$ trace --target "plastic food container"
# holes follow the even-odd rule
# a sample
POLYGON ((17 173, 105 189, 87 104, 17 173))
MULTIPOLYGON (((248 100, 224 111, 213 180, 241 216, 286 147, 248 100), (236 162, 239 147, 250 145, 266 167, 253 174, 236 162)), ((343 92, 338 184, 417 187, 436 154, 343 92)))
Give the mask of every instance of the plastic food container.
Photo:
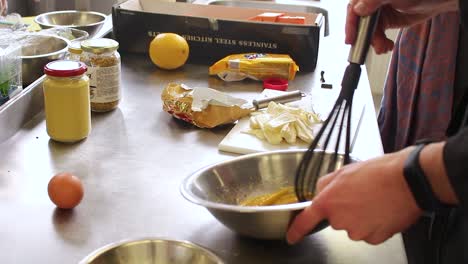
POLYGON ((4 103, 17 94, 22 90, 21 69, 21 46, 17 42, 7 38, 0 37, 0 105, 4 104, 4 103))

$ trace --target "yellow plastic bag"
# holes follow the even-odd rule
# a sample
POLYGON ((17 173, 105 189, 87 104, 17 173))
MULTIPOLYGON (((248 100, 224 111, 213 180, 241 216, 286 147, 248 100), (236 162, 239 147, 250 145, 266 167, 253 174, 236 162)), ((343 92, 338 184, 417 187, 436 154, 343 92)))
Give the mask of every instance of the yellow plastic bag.
POLYGON ((278 78, 282 79, 293 80, 299 68, 289 55, 281 54, 246 53, 244 54, 240 54, 230 55, 218 61, 209 68, 209 75, 217 75, 222 79, 226 81, 239 81, 248 78, 259 80, 263 80, 269 78, 278 78))
POLYGON ((253 111, 249 108, 244 108, 236 104, 220 105, 210 103, 203 109, 193 110, 194 98, 194 90, 186 85, 175 83, 170 83, 162 90, 161 98, 163 102, 163 110, 177 118, 185 121, 201 128, 212 128, 220 125, 232 123, 241 118, 249 115, 253 111))

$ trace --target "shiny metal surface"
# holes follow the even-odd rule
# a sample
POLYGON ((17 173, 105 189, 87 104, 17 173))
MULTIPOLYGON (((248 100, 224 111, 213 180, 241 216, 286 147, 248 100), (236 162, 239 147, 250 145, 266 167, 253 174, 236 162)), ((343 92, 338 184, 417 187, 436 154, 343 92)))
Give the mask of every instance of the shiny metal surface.
POLYGON ((27 87, 34 87, 35 89, 26 88, 19 93, 19 94, 0 106, 0 144, 12 136, 23 127, 26 123, 43 110, 44 103, 42 85, 44 75, 27 87))
MULTIPOLYGON (((406 258, 399 234, 377 247, 350 240, 346 233, 329 228, 310 236, 296 246, 288 246, 284 241, 261 241, 240 236, 225 227, 206 210, 185 200, 178 191, 181 182, 196 169, 231 158, 236 155, 217 151, 217 146, 232 127, 231 125, 210 129, 200 129, 174 119, 162 110, 161 91, 170 82, 181 82, 194 87, 209 87, 250 100, 256 98, 263 89, 261 83, 253 81, 225 83, 216 77, 207 77, 208 65, 186 65, 177 71, 163 71, 154 66, 146 56, 122 53, 122 77, 123 99, 117 110, 103 114, 92 114, 92 133, 85 141, 71 145, 55 143, 47 135, 43 112, 29 116, 19 116, 25 123, 19 128, 9 119, 4 119, 2 115, 16 109, 10 105, 6 108, 0 107, 0 139, 5 132, 9 135, 0 145, 2 156, 0 163, 0 234, 1 262, 18 264, 43 263, 52 264, 77 263, 90 253, 103 245, 131 237, 165 237, 172 239, 191 241, 209 249, 228 264, 249 263, 272 264, 277 263, 300 264, 304 263, 325 264, 406 264, 406 258), (51 177, 61 171, 70 171, 82 180, 85 192, 82 202, 72 211, 57 210, 47 196, 47 184, 51 177), (18 131, 11 136, 9 127, 15 127, 18 131)), ((326 111, 337 95, 349 48, 343 44, 342 26, 345 22, 341 12, 332 12, 332 34, 321 42, 316 73, 299 73, 289 85, 289 91, 300 90, 311 94, 316 111, 326 111), (320 73, 325 70, 325 79, 333 85, 333 89, 320 89, 320 73)), ((362 80, 357 90, 355 104, 365 103, 366 107, 353 155, 362 160, 383 154, 369 84, 362 80)), ((31 95, 41 90, 40 81, 38 85, 28 87, 24 93, 31 95)), ((323 2, 323 4, 347 6, 345 0, 323 2)), ((29 110, 34 104, 12 104, 29 110)), ((35 98, 40 102, 42 98, 22 96, 22 99, 35 98)), ((364 69, 362 78, 368 77, 364 69)))
POLYGON ((25 9, 26 13, 20 13, 20 14, 29 16, 33 16, 52 11, 65 10, 97 11, 106 14, 110 14, 112 5, 126 0, 98 0, 100 1, 92 0, 28 0, 10 0, 10 6, 12 6, 14 11, 15 6, 19 9, 25 9))
POLYGON ((90 11, 64 10, 66 11, 57 11, 45 13, 36 16, 34 20, 41 28, 45 29, 55 27, 68 27, 83 30, 89 33, 90 37, 94 37, 94 35, 98 32, 105 22, 106 18, 106 15, 98 12, 90 11))
MULTIPOLYGON (((217 163, 201 169, 195 172, 184 180, 180 188, 182 195, 191 202, 203 206, 222 223, 232 230, 244 236, 260 239, 275 239, 280 240, 284 239, 289 224, 295 215, 312 202, 306 202, 293 204, 269 206, 243 206, 239 205, 244 199, 278 191, 282 187, 294 187, 294 173, 292 169, 296 168, 300 162, 305 150, 285 150, 245 155, 217 163)), ((338 156, 335 168, 340 168, 343 164, 343 156, 338 156)), ((328 153, 324 155, 325 168, 331 161, 331 157, 328 153)))
POLYGON ((64 58, 66 54, 70 42, 66 39, 58 36, 34 34, 27 36, 22 48, 22 74, 23 86, 27 86, 43 75, 43 67, 49 62, 55 60, 64 58))
MULTIPOLYGON (((183 69, 171 72, 158 70, 145 56, 123 54, 122 73, 123 100, 119 108, 106 114, 92 114, 92 133, 85 141, 71 145, 56 143, 47 136, 43 112, 35 116, 13 136, 0 144, 3 156, 0 165, 0 210, 4 213, 0 219, 0 225, 4 226, 0 247, 5 249, 1 254, 4 262, 18 264, 35 262, 52 264, 75 263, 100 246, 129 237, 148 236, 162 236, 174 239, 188 240, 210 249, 227 263, 259 263, 374 264, 404 264, 404 254, 399 235, 377 247, 351 241, 345 233, 328 228, 307 238, 301 243, 292 247, 281 241, 274 242, 254 240, 238 236, 216 220, 208 211, 185 200, 177 190, 184 178, 198 168, 234 157, 227 153, 218 152, 217 145, 233 126, 226 126, 214 129, 199 129, 177 120, 161 110, 160 93, 168 82, 179 81, 195 87, 206 86, 247 97, 255 97, 261 90, 261 85, 253 82, 226 84, 216 78, 206 78, 207 67, 197 65, 185 65, 183 69), (79 177, 84 184, 85 194, 81 204, 72 211, 57 210, 47 196, 47 184, 51 177, 61 171, 70 171, 79 177)), ((373 108, 369 106, 357 141, 365 142, 367 146, 357 143, 355 151, 363 158, 378 155, 381 150, 373 108)), ((293 86, 302 87, 314 82, 315 75, 300 75, 293 86)), ((362 98, 372 103, 368 88, 362 92, 362 98)), ((315 96, 320 99, 320 89, 315 96)))
MULTIPOLYGON (((45 76, 43 75, 37 79, 26 87, 16 96, 0 106, 0 144, 12 136, 18 131, 37 114, 42 111, 44 104, 42 87, 42 83, 45 76)), ((95 37, 101 37, 106 35, 110 32, 112 23, 111 19, 109 18, 101 29, 96 35, 95 37)))
POLYGON ((274 1, 262 0, 258 1, 240 0, 196 0, 192 2, 195 4, 224 5, 225 6, 241 7, 252 8, 265 9, 276 10, 284 12, 291 12, 314 13, 321 14, 325 17, 325 22, 324 35, 327 36, 330 34, 329 17, 328 10, 319 6, 321 1, 303 1, 299 2, 291 1, 274 1))
POLYGON ((294 91, 286 94, 278 95, 279 96, 270 97, 262 99, 256 99, 251 102, 256 110, 268 107, 268 104, 273 101, 273 102, 285 104, 286 103, 296 101, 301 99, 306 95, 300 91, 294 91))
POLYGON ((79 264, 223 264, 224 262, 212 252, 207 249, 193 243, 186 241, 158 238, 143 238, 139 239, 127 240, 112 243, 101 248, 92 253, 83 259, 79 264))
POLYGON ((89 33, 83 30, 81 30, 74 28, 48 28, 50 29, 42 30, 41 33, 56 35, 63 37, 69 40, 70 41, 81 41, 89 38, 89 33))
POLYGON ((355 42, 352 46, 349 53, 348 58, 348 62, 355 63, 361 65, 365 63, 366 58, 370 45, 373 34, 377 25, 379 16, 380 14, 380 10, 377 10, 373 15, 359 18, 358 30, 355 42))

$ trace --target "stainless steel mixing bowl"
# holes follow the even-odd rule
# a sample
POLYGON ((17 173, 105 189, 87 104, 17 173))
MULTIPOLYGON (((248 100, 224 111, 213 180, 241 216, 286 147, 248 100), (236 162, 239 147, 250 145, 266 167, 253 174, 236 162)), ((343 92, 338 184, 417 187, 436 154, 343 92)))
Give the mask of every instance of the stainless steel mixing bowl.
MULTIPOLYGON (((289 223, 297 213, 312 203, 306 202, 285 205, 265 206, 240 206, 238 203, 249 197, 275 192, 281 187, 294 186, 295 172, 305 150, 283 150, 245 155, 211 165, 197 171, 185 179, 180 187, 181 194, 191 202, 203 206, 225 226, 242 235, 259 239, 284 239, 289 223)), ((337 169, 343 166, 343 156, 338 157, 337 169)), ((324 160, 326 167, 330 159, 331 155, 326 154, 324 160)), ((326 227, 325 222, 312 232, 316 232, 326 227)))
POLYGON ((93 252, 82 260, 79 264, 168 264, 223 264, 223 261, 208 249, 187 241, 174 240, 157 238, 141 238, 143 239, 125 240, 107 245, 93 252))
POLYGON ((70 41, 81 41, 85 40, 89 38, 89 33, 83 30, 81 30, 74 28, 62 28, 56 27, 58 28, 51 28, 43 30, 39 33, 44 34, 48 34, 55 35, 66 38, 70 41))
POLYGON ((43 75, 43 67, 49 62, 55 60, 64 58, 68 49, 69 42, 66 38, 50 35, 31 34, 23 39, 22 53, 21 57, 22 61, 22 72, 23 86, 30 84, 43 75))
POLYGON ((52 12, 44 13, 35 17, 34 21, 42 28, 45 29, 55 27, 69 27, 78 29, 83 30, 89 33, 90 37, 93 37, 101 28, 105 22, 107 16, 99 12, 87 11, 66 10, 64 11, 56 11, 52 12))

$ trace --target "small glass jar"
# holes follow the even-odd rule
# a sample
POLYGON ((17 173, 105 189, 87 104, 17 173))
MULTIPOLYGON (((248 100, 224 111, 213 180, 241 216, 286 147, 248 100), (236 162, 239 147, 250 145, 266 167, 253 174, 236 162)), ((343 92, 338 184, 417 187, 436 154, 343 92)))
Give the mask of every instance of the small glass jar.
POLYGON ((79 61, 81 60, 81 56, 83 52, 81 48, 81 43, 78 41, 72 41, 68 49, 68 59, 71 60, 75 61, 79 61))
POLYGON ((44 68, 44 72, 46 75, 43 85, 45 109, 47 133, 52 139, 56 141, 69 143, 79 141, 87 137, 91 130, 91 115, 90 106, 89 79, 86 74, 87 67, 84 63, 75 61, 63 60, 59 60, 48 63, 44 68))
POLYGON ((106 112, 115 109, 118 105, 121 99, 120 71, 121 63, 120 55, 117 50, 119 46, 118 42, 111 39, 101 38, 99 39, 92 39, 81 42, 81 48, 83 52, 81 59, 88 67, 87 75, 90 79, 90 88, 91 110, 97 112, 106 112))

